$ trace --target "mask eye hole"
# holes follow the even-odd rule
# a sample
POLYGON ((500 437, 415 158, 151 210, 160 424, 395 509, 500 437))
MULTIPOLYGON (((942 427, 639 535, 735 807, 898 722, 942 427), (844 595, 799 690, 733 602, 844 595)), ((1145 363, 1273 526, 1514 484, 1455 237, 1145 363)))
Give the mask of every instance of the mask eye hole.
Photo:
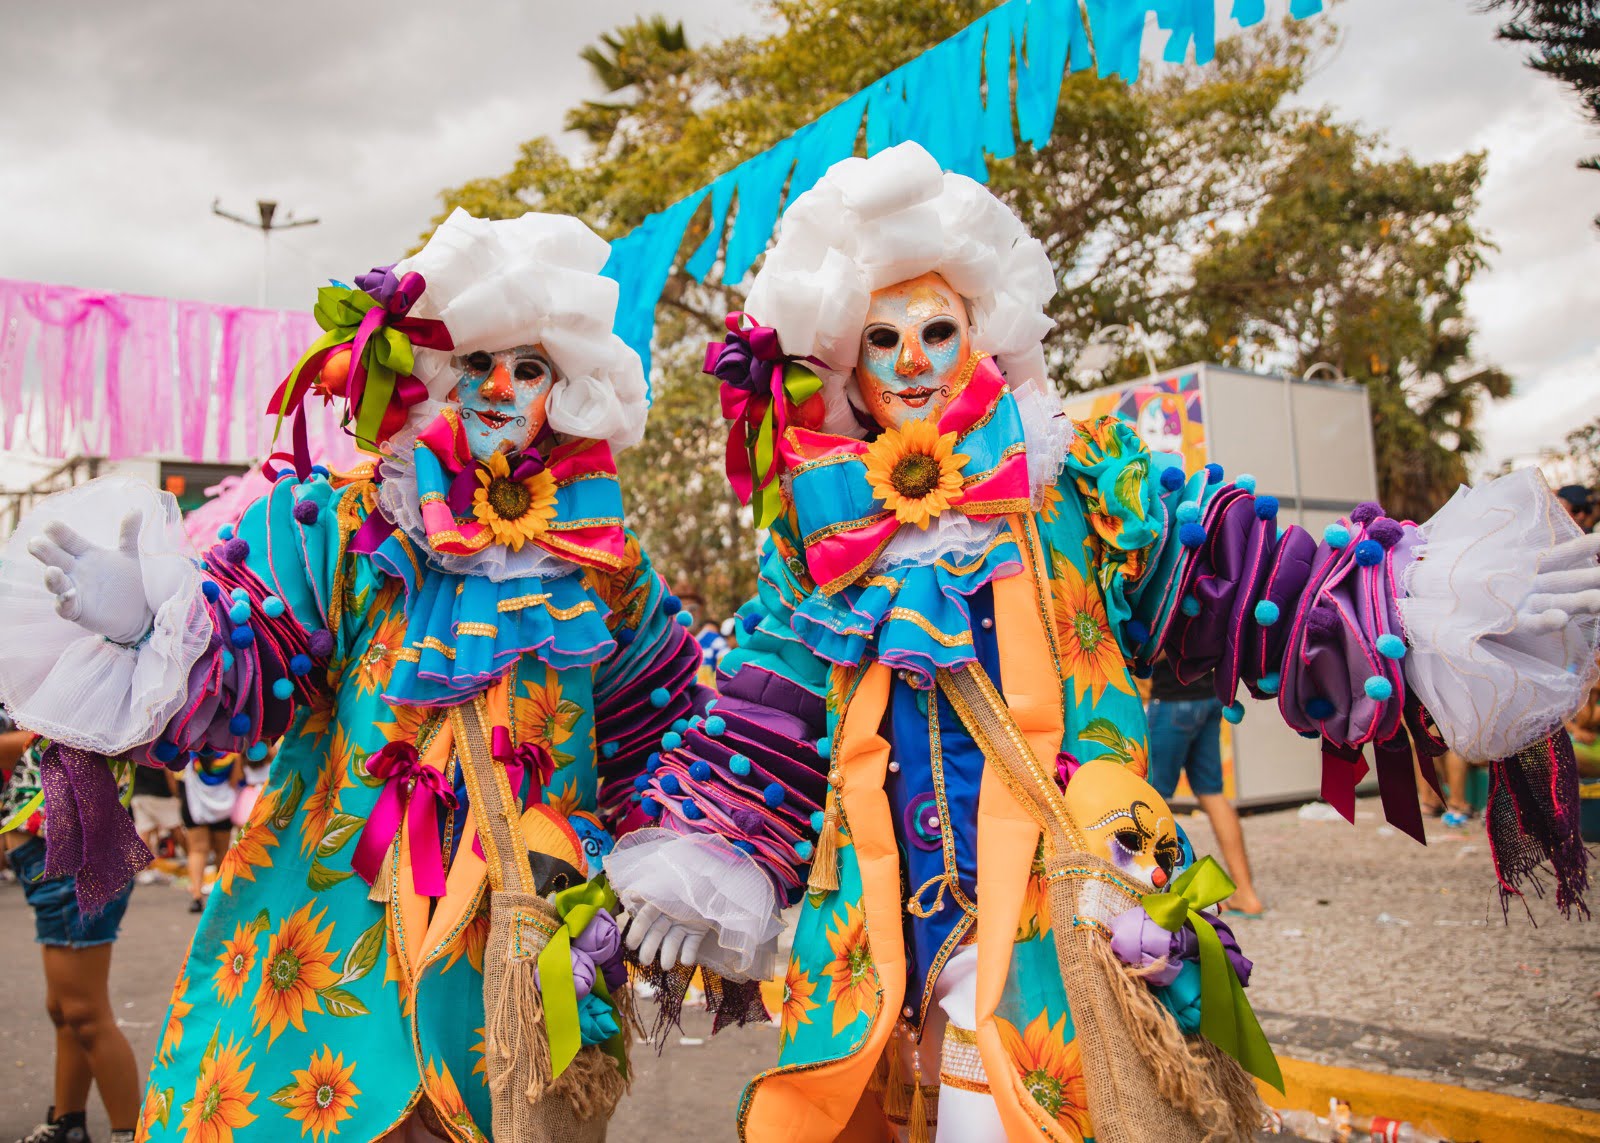
POLYGON ((464 364, 469 371, 475 374, 486 374, 493 368, 493 357, 487 352, 479 351, 468 355, 464 360, 464 364))
POLYGON ((518 361, 515 366, 513 375, 517 380, 528 381, 543 381, 549 374, 549 370, 544 362, 536 358, 531 358, 518 361))
POLYGON ((899 335, 896 330, 885 327, 878 327, 868 331, 866 338, 869 345, 878 349, 892 349, 899 343, 899 335))
POLYGON ((924 339, 929 346, 941 346, 956 336, 958 331, 955 322, 949 319, 938 319, 928 325, 924 331, 924 339))
POLYGON ((1126 851, 1131 854, 1142 852, 1145 839, 1137 830, 1131 829, 1117 830, 1113 836, 1117 843, 1126 851))

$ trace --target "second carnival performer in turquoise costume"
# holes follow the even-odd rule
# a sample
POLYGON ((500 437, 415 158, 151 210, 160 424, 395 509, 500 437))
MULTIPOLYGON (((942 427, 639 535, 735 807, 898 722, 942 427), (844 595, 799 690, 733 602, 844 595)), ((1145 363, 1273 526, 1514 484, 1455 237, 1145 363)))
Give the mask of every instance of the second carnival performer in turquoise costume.
POLYGON ((0 698, 21 722, 57 742, 46 764, 53 868, 74 871, 90 911, 149 858, 117 806, 107 757, 178 768, 192 753, 239 751, 256 760, 281 739, 270 777, 221 871, 171 997, 143 1110, 142 1139, 211 1143, 600 1138, 628 1074, 628 988, 613 897, 596 874, 613 838, 645 822, 632 784, 664 731, 696 712, 698 649, 663 584, 625 526, 613 455, 641 438, 648 400, 638 357, 611 332, 617 285, 599 274, 608 245, 577 220, 541 214, 490 223, 455 212, 413 258, 320 291, 316 316, 326 332, 292 373, 274 407, 291 415, 306 398, 343 402, 355 435, 382 459, 353 474, 330 474, 296 448, 295 465, 199 560, 185 547, 173 498, 127 480, 104 478, 44 502, 5 550, 0 612, 20 649, 0 666, 0 698))

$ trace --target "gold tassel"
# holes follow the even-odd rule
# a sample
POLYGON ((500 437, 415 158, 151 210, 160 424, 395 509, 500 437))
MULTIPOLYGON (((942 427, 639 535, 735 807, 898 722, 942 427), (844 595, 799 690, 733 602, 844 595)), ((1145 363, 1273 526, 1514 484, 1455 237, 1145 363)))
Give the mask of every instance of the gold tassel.
POLYGON ((395 857, 396 847, 392 845, 386 852, 378 874, 369 890, 368 900, 382 904, 390 902, 394 879, 395 857))
POLYGON ((837 890, 840 886, 838 864, 839 835, 837 795, 830 785, 826 801, 822 830, 817 842, 808 878, 808 890, 819 893, 837 890))
POLYGON ((909 1143, 931 1143, 932 1137, 928 1117, 924 1088, 920 1081, 920 1075, 913 1078, 909 1123, 909 1143))
POLYGON ((888 1063, 883 1100, 883 1108, 886 1116, 895 1120, 905 1119, 910 1109, 898 1034, 891 1038, 885 1050, 888 1057, 888 1063))

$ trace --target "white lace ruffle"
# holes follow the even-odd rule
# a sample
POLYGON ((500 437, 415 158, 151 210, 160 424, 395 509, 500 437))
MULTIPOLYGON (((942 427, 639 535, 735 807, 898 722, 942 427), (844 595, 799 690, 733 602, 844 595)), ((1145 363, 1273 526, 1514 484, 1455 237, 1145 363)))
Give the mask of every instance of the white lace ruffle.
POLYGON ((112 757, 154 740, 186 702, 189 671, 211 643, 212 625, 201 589, 202 577, 184 532, 178 504, 171 495, 126 477, 108 476, 49 497, 30 511, 0 553, 0 615, 4 615, 6 648, 0 656, 0 700, 18 724, 47 737, 112 757), (112 549, 117 545, 120 522, 135 509, 144 517, 139 540, 141 578, 145 602, 154 614, 153 630, 139 646, 124 648, 57 615, 54 596, 43 586, 45 567, 27 551, 27 544, 51 522, 63 521, 90 542, 112 549))
POLYGON ((1578 615, 1562 631, 1532 635, 1525 630, 1527 600, 1538 573, 1594 566, 1590 557, 1554 558, 1552 549, 1582 534, 1535 469, 1524 469, 1470 489, 1463 488, 1421 528, 1426 544, 1404 573, 1400 612, 1410 650, 1405 661, 1405 676, 1434 717, 1452 750, 1472 761, 1502 758, 1552 732, 1583 703, 1600 672, 1600 617, 1578 615))
POLYGON ((1060 397, 1030 380, 1012 391, 1023 427, 1027 453, 1031 499, 1035 512, 1043 507, 1046 490, 1056 485, 1067 458, 1074 427, 1071 419, 1063 414, 1060 397))
POLYGON ((530 543, 515 552, 503 544, 493 544, 475 554, 464 556, 436 552, 430 545, 421 513, 420 498, 415 476, 413 452, 418 434, 437 417, 444 404, 432 401, 416 407, 405 425, 391 439, 391 450, 380 462, 379 502, 386 513, 404 530, 427 562, 438 570, 461 575, 482 575, 495 582, 532 577, 559 579, 580 569, 576 565, 530 543))
POLYGON ((647 828, 623 836, 604 860, 605 871, 623 906, 631 913, 649 903, 677 922, 696 929, 709 928, 696 962, 731 980, 769 979, 774 973, 778 937, 782 928, 773 883, 752 858, 716 834, 679 834, 663 828, 647 828))

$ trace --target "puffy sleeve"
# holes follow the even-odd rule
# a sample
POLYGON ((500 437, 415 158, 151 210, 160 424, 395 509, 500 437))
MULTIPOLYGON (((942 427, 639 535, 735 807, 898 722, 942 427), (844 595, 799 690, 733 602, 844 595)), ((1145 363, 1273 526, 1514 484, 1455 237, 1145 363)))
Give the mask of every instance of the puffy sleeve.
POLYGON ((801 589, 778 546, 770 538, 763 551, 758 594, 740 610, 739 645, 722 659, 717 696, 702 711, 674 721, 655 744, 636 782, 640 808, 652 825, 621 839, 606 860, 606 870, 621 899, 633 910, 647 903, 686 923, 714 929, 699 953, 702 964, 733 980, 762 979, 771 973, 781 905, 800 896, 822 821, 826 790, 826 667, 793 635, 788 623, 801 589))

